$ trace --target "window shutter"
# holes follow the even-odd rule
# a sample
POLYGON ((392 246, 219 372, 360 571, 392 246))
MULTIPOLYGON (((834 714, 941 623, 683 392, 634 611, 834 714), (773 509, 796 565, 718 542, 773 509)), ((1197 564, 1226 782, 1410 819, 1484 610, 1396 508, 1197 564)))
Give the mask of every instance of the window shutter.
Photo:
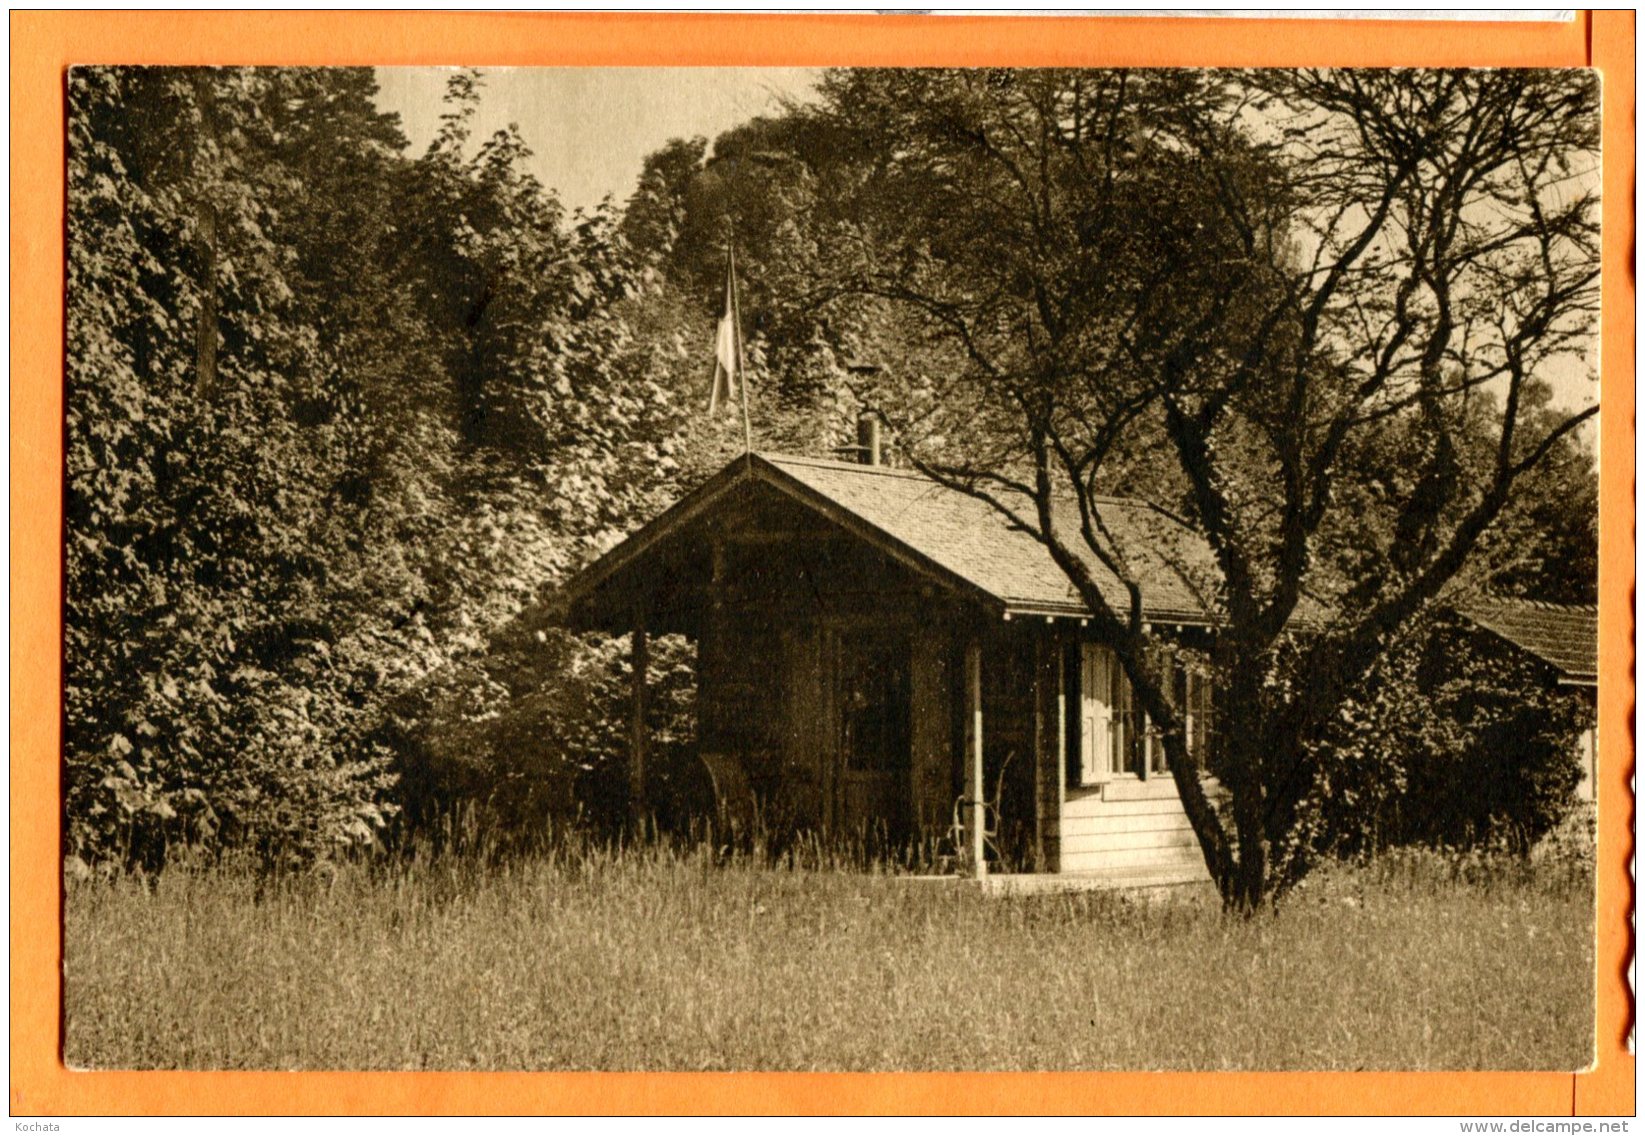
POLYGON ((1114 694, 1113 655, 1099 644, 1085 643, 1082 647, 1081 688, 1081 751, 1080 784, 1094 784, 1106 779, 1112 771, 1111 744, 1114 694))
POLYGON ((1133 698, 1130 682, 1116 656, 1109 652, 1108 659, 1111 676, 1112 704, 1112 722, 1109 767, 1114 774, 1134 773, 1132 757, 1134 738, 1133 698))
POLYGON ((1080 782, 1083 786, 1097 779, 1096 759, 1097 735, 1096 721, 1098 698, 1098 661, 1093 644, 1082 644, 1080 740, 1081 745, 1080 782))
POLYGON ((1123 770, 1123 763, 1115 761, 1115 721, 1117 705, 1120 695, 1120 684, 1124 681, 1118 665, 1117 658, 1109 649, 1101 648, 1101 666, 1103 681, 1099 728, 1100 763, 1102 776, 1106 779, 1123 770))

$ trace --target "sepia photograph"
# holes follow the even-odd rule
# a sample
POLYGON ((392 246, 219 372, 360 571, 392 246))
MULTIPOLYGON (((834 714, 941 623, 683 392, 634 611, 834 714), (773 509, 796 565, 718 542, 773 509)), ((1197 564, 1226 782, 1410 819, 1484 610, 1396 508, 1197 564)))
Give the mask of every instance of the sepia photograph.
POLYGON ((1599 520, 1600 76, 1594 69, 92 67, 67 71, 61 810, 63 1063, 75 1070, 877 1071, 1584 1071, 1596 1062, 1596 867, 1599 520))

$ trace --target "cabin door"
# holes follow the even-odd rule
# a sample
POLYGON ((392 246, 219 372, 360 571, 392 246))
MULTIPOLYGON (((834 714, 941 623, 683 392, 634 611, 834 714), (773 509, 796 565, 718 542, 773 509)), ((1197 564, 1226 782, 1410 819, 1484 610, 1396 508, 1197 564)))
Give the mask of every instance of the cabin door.
POLYGON ((876 630, 842 630, 837 639, 836 699, 838 735, 835 821, 847 832, 872 834, 899 841, 907 832, 911 775, 911 654, 909 637, 876 630))

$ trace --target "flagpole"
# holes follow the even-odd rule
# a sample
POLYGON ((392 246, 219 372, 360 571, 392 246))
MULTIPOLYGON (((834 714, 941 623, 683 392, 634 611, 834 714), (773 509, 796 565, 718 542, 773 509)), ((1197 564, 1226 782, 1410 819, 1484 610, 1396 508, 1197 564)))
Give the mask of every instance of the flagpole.
POLYGON ((739 382, 745 442, 745 457, 751 466, 752 447, 748 387, 748 374, 745 363, 743 338, 740 325, 740 311, 736 278, 733 236, 732 240, 728 240, 728 262, 731 287, 733 326, 736 343, 736 360, 739 382))

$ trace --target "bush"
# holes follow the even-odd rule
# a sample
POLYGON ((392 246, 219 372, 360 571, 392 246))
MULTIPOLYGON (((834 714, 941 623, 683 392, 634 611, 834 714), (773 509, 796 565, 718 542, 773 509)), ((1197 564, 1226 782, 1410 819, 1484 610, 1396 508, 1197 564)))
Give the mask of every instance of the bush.
MULTIPOLYGON (((399 799, 405 814, 400 834, 462 839, 464 833, 494 845, 529 845, 544 828, 577 817, 598 832, 613 833, 628 816, 628 752, 631 676, 626 638, 580 637, 521 618, 490 639, 488 649, 467 665, 450 668, 400 702, 386 745, 398 755, 399 799)), ((664 804, 689 795, 679 783, 689 781, 694 763, 694 649, 676 636, 653 640, 648 671, 648 783, 654 801, 664 804)), ((682 820, 666 809, 659 819, 671 827, 682 820)))
POLYGON ((1390 846, 1414 844, 1465 849, 1500 846, 1523 855, 1571 812, 1581 774, 1577 752, 1579 735, 1594 724, 1594 705, 1580 694, 1557 686, 1539 661, 1471 633, 1460 622, 1438 618, 1392 649, 1363 685, 1364 693, 1345 709, 1335 729, 1319 744, 1307 839, 1320 852, 1363 856, 1390 846))

